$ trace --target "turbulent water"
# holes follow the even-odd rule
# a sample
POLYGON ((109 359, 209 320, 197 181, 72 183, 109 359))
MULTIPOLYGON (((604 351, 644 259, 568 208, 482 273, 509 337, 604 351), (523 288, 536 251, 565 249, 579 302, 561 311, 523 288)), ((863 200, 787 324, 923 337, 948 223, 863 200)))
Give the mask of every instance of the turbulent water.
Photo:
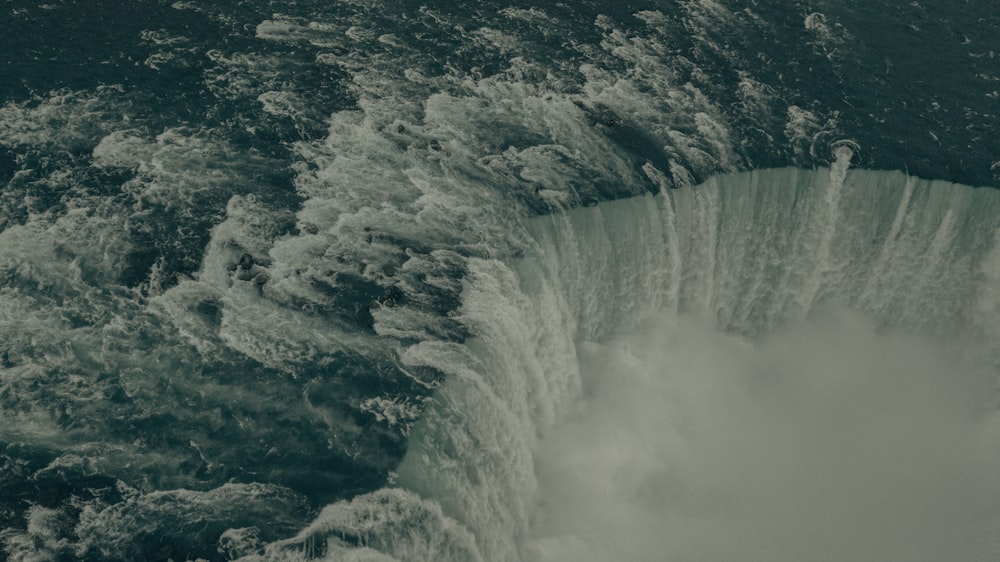
POLYGON ((1000 553, 1000 190, 1000 19, 988 0, 932 1, 887 5, 833 1, 699 0, 551 3, 251 1, 11 2, 0 8, 0 550, 8 560, 776 561, 994 561, 1000 553))

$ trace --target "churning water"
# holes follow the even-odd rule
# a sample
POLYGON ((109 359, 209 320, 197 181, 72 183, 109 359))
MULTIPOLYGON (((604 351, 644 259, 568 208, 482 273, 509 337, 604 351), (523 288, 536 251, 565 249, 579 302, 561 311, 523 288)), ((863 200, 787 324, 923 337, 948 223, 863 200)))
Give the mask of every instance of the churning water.
POLYGON ((989 3, 929 1, 888 8, 820 1, 713 0, 621 3, 243 2, 14 2, 0 25, 0 181, 0 542, 10 560, 605 560, 730 562, 995 560, 1000 552, 1000 427, 996 386, 1000 359, 1000 191, 1000 167, 997 125, 999 22, 989 3))

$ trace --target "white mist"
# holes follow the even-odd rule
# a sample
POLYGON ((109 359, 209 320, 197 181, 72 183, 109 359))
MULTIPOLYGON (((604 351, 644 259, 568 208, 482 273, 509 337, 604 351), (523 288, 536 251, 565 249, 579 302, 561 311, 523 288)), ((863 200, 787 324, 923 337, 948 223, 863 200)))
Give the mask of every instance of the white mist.
POLYGON ((953 344, 899 332, 878 332, 866 317, 829 308, 755 340, 724 334, 698 318, 661 314, 631 333, 604 344, 585 343, 579 347, 585 395, 575 412, 539 443, 535 466, 539 485, 532 527, 534 538, 523 548, 527 558, 542 561, 595 561, 602 560, 713 562, 873 561, 996 560, 1000 510, 1000 415, 991 408, 991 371, 963 361, 953 344))

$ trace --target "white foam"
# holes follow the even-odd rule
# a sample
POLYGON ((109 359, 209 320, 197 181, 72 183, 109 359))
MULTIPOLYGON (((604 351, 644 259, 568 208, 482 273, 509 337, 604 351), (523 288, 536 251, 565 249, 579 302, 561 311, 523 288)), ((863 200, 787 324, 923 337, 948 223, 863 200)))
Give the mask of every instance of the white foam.
POLYGON ((121 114, 117 106, 124 89, 120 86, 101 86, 93 91, 80 91, 60 90, 51 92, 47 97, 20 103, 8 102, 0 108, 0 145, 12 148, 38 147, 53 150, 73 150, 91 146, 92 139, 118 124, 121 114))
POLYGON ((532 7, 527 9, 507 7, 500 10, 501 14, 511 19, 540 24, 551 24, 556 23, 556 20, 537 7, 532 7))
MULTIPOLYGON (((65 554, 80 557, 96 554, 108 558, 129 558, 135 556, 137 539, 147 539, 162 532, 162 520, 169 519, 185 521, 218 520, 238 521, 247 517, 266 519, 272 516, 272 525, 287 525, 287 521, 280 521, 301 500, 286 489, 273 485, 228 483, 206 492, 181 489, 144 494, 119 482, 119 489, 124 501, 110 505, 94 502, 80 506, 83 512, 73 533, 80 538, 74 552, 65 554)), ((248 547, 252 536, 243 535, 244 545, 233 545, 234 532, 224 534, 223 545, 248 547)), ((192 529, 185 535, 180 535, 173 540, 193 540, 190 535, 201 531, 192 529)))
POLYGON ((241 182, 241 173, 254 164, 252 158, 241 158, 239 164, 234 163, 234 150, 226 144, 209 139, 204 131, 170 127, 152 138, 138 130, 126 129, 115 131, 103 137, 93 150, 94 166, 99 167, 133 169, 137 174, 123 185, 123 189, 133 194, 137 200, 147 204, 152 203, 180 210, 180 214, 190 217, 204 214, 205 200, 226 200, 230 194, 248 191, 252 186, 241 182))
POLYGON ((0 538, 4 543, 4 551, 10 560, 16 560, 20 562, 43 562, 54 559, 67 549, 69 540, 60 537, 67 522, 59 510, 45 508, 39 505, 33 505, 26 510, 27 529, 23 531, 14 529, 5 529, 0 532, 0 538))
POLYGON ((256 560, 316 560, 318 553, 326 561, 353 560, 371 562, 422 560, 483 560, 477 554, 472 538, 466 530, 442 514, 439 506, 432 502, 422 500, 410 493, 399 489, 385 489, 361 496, 347 502, 340 502, 326 507, 309 526, 293 538, 268 545, 265 557, 245 557, 248 562, 256 560), (360 547, 353 547, 343 539, 358 541, 360 547), (385 552, 396 553, 389 556, 385 552))
POLYGON ((814 35, 815 39, 812 43, 814 52, 831 60, 839 60, 843 58, 840 52, 848 43, 854 41, 853 35, 840 23, 832 20, 825 13, 813 12, 806 15, 803 21, 806 29, 814 35))
POLYGON ((330 46, 329 42, 324 39, 335 34, 342 34, 347 31, 344 27, 324 22, 306 21, 295 18, 285 17, 276 14, 276 18, 272 20, 265 20, 256 26, 256 38, 274 41, 295 43, 296 42, 307 41, 318 46, 330 46))
POLYGON ((838 132, 838 115, 835 111, 830 116, 817 115, 813 112, 792 104, 787 109, 787 120, 784 129, 784 133, 796 156, 803 160, 807 157, 813 159, 820 158, 824 156, 820 151, 826 148, 827 143, 832 143, 838 132))

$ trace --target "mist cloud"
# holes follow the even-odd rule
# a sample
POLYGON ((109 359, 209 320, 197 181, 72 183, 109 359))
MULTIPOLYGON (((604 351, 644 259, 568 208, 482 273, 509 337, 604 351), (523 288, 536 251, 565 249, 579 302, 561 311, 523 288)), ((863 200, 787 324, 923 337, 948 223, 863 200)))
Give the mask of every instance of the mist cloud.
POLYGON ((756 341, 724 334, 696 319, 661 316, 632 334, 605 344, 582 344, 579 357, 584 369, 586 397, 569 420, 542 441, 536 462, 539 490, 533 523, 534 538, 523 546, 528 558, 547 561, 650 560, 693 562, 891 561, 996 560, 1000 525, 1000 417, 991 407, 995 374, 961 357, 954 345, 902 333, 880 333, 864 318, 840 310, 829 310, 756 341))

